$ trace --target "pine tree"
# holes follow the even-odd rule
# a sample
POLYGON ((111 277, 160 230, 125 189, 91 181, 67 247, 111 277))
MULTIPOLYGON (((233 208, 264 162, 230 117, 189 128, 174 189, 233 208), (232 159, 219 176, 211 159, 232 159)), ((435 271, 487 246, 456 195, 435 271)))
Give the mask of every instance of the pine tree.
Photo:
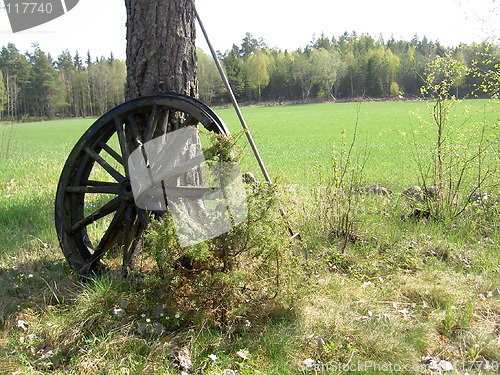
POLYGON ((82 60, 77 50, 73 59, 74 70, 79 71, 83 69, 83 65, 82 60))
POLYGON ((32 66, 30 82, 28 86, 28 96, 33 113, 39 116, 53 118, 65 104, 65 92, 64 85, 53 65, 50 56, 46 54, 35 44, 35 51, 30 56, 30 62, 32 66))
POLYGON ((223 59, 224 64, 228 77, 228 79, 233 89, 235 95, 238 99, 242 99, 245 89, 245 77, 244 64, 239 54, 239 48, 234 44, 231 50, 223 59))

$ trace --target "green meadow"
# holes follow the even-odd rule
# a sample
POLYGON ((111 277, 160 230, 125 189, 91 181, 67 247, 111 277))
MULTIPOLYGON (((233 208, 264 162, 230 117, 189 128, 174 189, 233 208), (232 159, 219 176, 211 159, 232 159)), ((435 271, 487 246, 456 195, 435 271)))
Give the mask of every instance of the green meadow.
MULTIPOLYGON (((402 136, 401 132, 409 134, 420 126, 417 113, 430 120, 428 105, 422 101, 398 102, 328 103, 263 107, 248 107, 243 109, 244 115, 265 162, 271 174, 292 184, 311 186, 316 184, 320 173, 327 171, 331 168, 332 160, 335 151, 339 152, 343 144, 350 145, 356 133, 354 146, 355 154, 364 161, 365 169, 364 175, 367 183, 378 183, 399 192, 418 183, 413 157, 414 149, 402 136)), ((462 101, 455 110, 455 114, 462 113, 467 106, 472 116, 464 126, 469 126, 473 123, 486 120, 493 121, 498 120, 499 104, 493 105, 486 100, 462 101)), ((239 132, 241 128, 232 108, 217 110, 232 132, 239 132)), ((242 163, 258 175, 259 171, 249 147, 245 147, 246 155, 242 163)))
MULTIPOLYGON (((333 154, 350 145, 356 135, 352 157, 364 165, 363 178, 366 184, 377 183, 397 192, 419 183, 414 161, 414 149, 400 132, 410 133, 420 127, 417 112, 429 118, 429 111, 424 101, 397 102, 329 103, 242 108, 245 117, 272 178, 286 184, 313 187, 331 172, 333 154)), ((67 119, 54 121, 3 125, 0 129, 2 151, 0 155, 0 216, 2 225, 0 235, 8 239, 3 249, 8 249, 12 238, 25 238, 18 232, 21 228, 27 233, 35 233, 36 237, 44 237, 55 243, 52 233, 52 203, 60 171, 71 150, 85 130, 93 123, 94 119, 67 119)), ((239 134, 243 151, 241 161, 242 171, 251 171, 259 179, 263 179, 232 107, 216 110, 233 134, 239 134)), ((472 116, 465 126, 481 121, 494 122, 498 117, 499 103, 493 104, 486 100, 461 101, 455 110, 460 114, 467 106, 472 116)))
MULTIPOLYGON (((0 125, 0 374, 178 374, 189 356, 192 374, 283 374, 306 373, 306 363, 331 364, 334 373, 350 373, 337 366, 361 362, 385 367, 383 372, 364 367, 360 373, 395 373, 393 365, 413 365, 419 369, 400 373, 426 373, 419 365, 433 365, 440 371, 439 360, 452 364, 457 373, 497 374, 500 357, 500 263, 498 253, 498 204, 473 206, 460 216, 436 220, 421 220, 412 216, 424 207, 400 198, 401 191, 421 183, 416 161, 435 144, 433 129, 423 122, 431 120, 427 101, 332 103, 244 107, 243 112, 271 176, 278 181, 282 202, 310 257, 306 262, 281 232, 262 231, 283 255, 282 283, 288 294, 282 310, 263 310, 242 327, 218 327, 206 322, 186 321, 182 324, 183 314, 157 309, 164 295, 157 292, 161 282, 149 274, 125 280, 113 274, 82 286, 68 268, 55 236, 53 210, 57 182, 64 163, 74 145, 95 119, 76 119, 0 125), (395 192, 391 197, 352 195, 344 202, 343 192, 329 186, 339 159, 345 158, 351 147, 349 167, 359 185, 379 184, 395 192), (167 333, 142 335, 136 332, 152 321, 171 328, 167 333), (109 313, 121 307, 127 316, 122 320, 109 313), (287 255, 291 258, 291 269, 286 270, 287 255)), ((478 145, 471 140, 488 124, 482 138, 497 143, 500 103, 484 100, 460 101, 451 112, 452 128, 446 139, 457 147, 457 154, 478 145)), ((216 109, 233 134, 240 137, 242 171, 252 171, 258 179, 263 179, 232 108, 216 109)), ((480 155, 482 172, 498 168, 498 148, 480 155)), ((488 193, 495 199, 499 198, 498 175, 492 177, 488 193)))

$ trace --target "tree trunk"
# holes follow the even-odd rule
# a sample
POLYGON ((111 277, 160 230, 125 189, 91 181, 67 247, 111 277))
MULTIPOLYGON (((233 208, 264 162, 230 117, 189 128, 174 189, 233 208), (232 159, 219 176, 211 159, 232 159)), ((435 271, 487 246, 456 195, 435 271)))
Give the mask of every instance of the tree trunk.
POLYGON ((127 80, 125 93, 127 101, 140 96, 173 92, 194 97, 198 97, 198 85, 196 73, 196 55, 195 38, 196 34, 194 10, 190 0, 125 0, 127 11, 127 80))
MULTIPOLYGON (((198 94, 197 65, 195 40, 196 34, 194 9, 191 0, 125 0, 127 12, 127 79, 125 91, 125 98, 129 100, 142 96, 169 93, 182 94, 197 98, 198 94)), ((203 200, 175 199, 175 206, 170 199, 168 205, 172 214, 177 211, 177 218, 196 218, 204 213, 203 200)), ((193 133, 182 151, 176 158, 173 165, 176 166, 196 157, 196 148, 191 145, 200 145, 199 133, 193 133)), ((201 170, 196 167, 178 177, 176 186, 200 186, 201 178, 201 170)))

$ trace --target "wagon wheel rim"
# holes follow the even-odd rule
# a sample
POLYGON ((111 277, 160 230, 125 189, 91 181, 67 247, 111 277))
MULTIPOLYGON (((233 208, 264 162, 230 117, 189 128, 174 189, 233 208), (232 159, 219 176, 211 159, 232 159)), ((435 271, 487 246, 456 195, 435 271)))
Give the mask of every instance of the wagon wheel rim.
POLYGON ((134 149, 161 134, 187 126, 197 126, 218 134, 230 134, 218 116, 207 106, 191 97, 175 94, 167 94, 139 98, 125 103, 111 110, 96 121, 84 134, 74 147, 63 168, 57 189, 55 205, 55 216, 56 230, 62 250, 70 266, 81 276, 92 274, 102 263, 102 259, 110 249, 118 248, 122 255, 122 271, 126 272, 135 249, 139 246, 143 232, 147 227, 152 215, 160 216, 161 212, 152 213, 136 206, 131 185, 128 164, 128 158, 134 149))

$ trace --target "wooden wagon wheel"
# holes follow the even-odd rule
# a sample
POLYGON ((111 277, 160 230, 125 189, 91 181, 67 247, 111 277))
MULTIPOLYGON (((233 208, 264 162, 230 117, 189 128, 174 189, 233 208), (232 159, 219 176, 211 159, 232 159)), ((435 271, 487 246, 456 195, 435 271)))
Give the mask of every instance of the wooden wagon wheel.
POLYGON ((131 152, 140 145, 166 132, 176 130, 186 126, 203 126, 206 130, 220 134, 230 134, 224 124, 212 110, 202 103, 190 97, 176 94, 169 94, 139 98, 125 103, 113 109, 101 117, 88 129, 75 146, 68 158, 62 171, 57 190, 55 205, 55 220, 57 233, 62 250, 70 266, 82 277, 92 274, 101 263, 104 254, 110 249, 118 247, 123 251, 123 271, 129 264, 134 250, 140 241, 141 236, 151 217, 151 212, 140 209, 135 204, 128 169, 128 158, 131 152))

